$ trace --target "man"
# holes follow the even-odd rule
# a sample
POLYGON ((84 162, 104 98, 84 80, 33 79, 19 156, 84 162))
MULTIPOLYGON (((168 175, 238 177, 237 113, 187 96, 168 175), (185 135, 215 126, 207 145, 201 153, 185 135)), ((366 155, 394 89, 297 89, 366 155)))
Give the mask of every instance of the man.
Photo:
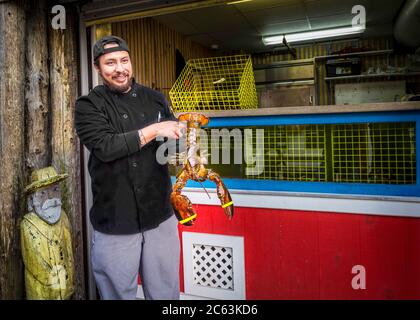
POLYGON ((74 269, 70 225, 67 215, 61 208, 61 195, 59 182, 67 178, 67 174, 57 174, 53 166, 33 171, 31 178, 31 183, 24 189, 28 196, 28 212, 23 218, 21 224, 21 246, 23 259, 25 267, 25 283, 27 299, 34 300, 46 299, 51 300, 58 300, 69 299, 73 293, 74 289, 73 279, 74 269))
POLYGON ((140 272, 145 299, 179 299, 179 263, 180 247, 176 219, 170 201, 172 187, 167 165, 160 164, 156 158, 156 152, 160 144, 155 138, 160 137, 178 139, 181 135, 181 127, 170 110, 163 94, 138 84, 134 80, 128 46, 124 40, 115 36, 106 36, 95 43, 93 50, 94 65, 104 84, 96 87, 86 96, 79 97, 76 104, 75 121, 76 130, 81 142, 91 151, 88 165, 92 183, 93 205, 90 211, 90 217, 94 230, 92 253, 92 268, 100 294, 103 299, 135 299, 137 290, 137 277, 140 272))

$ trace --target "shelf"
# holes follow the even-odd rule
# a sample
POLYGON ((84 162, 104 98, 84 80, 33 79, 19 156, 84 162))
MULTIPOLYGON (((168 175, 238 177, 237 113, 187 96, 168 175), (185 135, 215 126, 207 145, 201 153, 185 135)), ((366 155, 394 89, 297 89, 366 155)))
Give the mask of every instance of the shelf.
POLYGON ((286 81, 268 82, 257 82, 255 83, 257 88, 264 88, 271 89, 282 86, 297 86, 310 85, 314 85, 314 80, 312 79, 304 79, 302 80, 293 80, 289 81, 285 80, 286 81))
POLYGON ((355 75, 347 76, 329 77, 325 77, 324 80, 327 81, 343 80, 354 79, 364 79, 373 78, 388 77, 409 76, 415 76, 420 75, 420 72, 412 72, 410 73, 393 73, 375 74, 371 74, 355 75))
POLYGON ((292 60, 282 61, 278 61, 267 64, 262 64, 254 65, 253 68, 255 70, 269 69, 276 68, 283 68, 308 65, 314 64, 314 60, 313 58, 309 58, 307 59, 292 60))
POLYGON ((352 56, 369 55, 385 54, 389 53, 393 53, 393 49, 387 49, 385 50, 368 51, 360 52, 349 53, 343 54, 339 54, 322 56, 318 56, 313 59, 317 60, 321 60, 339 58, 348 57, 352 56))

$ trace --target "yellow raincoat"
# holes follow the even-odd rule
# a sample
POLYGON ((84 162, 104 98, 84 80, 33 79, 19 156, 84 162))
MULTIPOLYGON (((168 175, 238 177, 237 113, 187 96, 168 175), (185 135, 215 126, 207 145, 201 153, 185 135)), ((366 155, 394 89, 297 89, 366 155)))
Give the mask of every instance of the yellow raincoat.
POLYGON ((25 215, 21 223, 21 246, 25 270, 25 282, 27 299, 34 300, 44 299, 53 300, 57 300, 70 299, 74 289, 73 279, 74 275, 74 267, 69 219, 63 210, 61 216, 58 222, 52 225, 48 224, 32 212, 25 215))

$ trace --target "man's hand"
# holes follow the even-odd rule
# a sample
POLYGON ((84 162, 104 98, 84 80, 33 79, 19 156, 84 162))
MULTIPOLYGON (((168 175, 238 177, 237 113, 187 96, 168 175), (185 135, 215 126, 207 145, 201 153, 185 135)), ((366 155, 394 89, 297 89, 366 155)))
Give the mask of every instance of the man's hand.
MULTIPOLYGON (((142 129, 141 130, 140 138, 143 135, 146 144, 147 143, 152 140, 158 136, 170 138, 174 139, 178 139, 182 137, 182 130, 187 127, 185 124, 180 122, 174 121, 165 121, 163 122, 155 123, 142 129)), ((143 145, 143 140, 142 143, 143 145)))

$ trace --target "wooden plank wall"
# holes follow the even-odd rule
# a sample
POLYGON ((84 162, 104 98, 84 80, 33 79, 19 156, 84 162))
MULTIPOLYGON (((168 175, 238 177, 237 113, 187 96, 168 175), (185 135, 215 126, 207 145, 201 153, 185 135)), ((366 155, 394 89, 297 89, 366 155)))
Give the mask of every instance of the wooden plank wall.
POLYGON ((53 30, 47 13, 52 11, 47 1, 24 0, 21 1, 0 1, 0 197, 0 299, 21 299, 25 297, 19 226, 22 218, 27 212, 25 186, 29 184, 32 171, 52 164, 59 173, 68 173, 69 177, 62 185, 61 191, 63 207, 69 216, 72 228, 72 239, 75 268, 75 291, 73 298, 79 300, 85 298, 84 246, 80 175, 80 148, 73 124, 75 101, 78 91, 77 13, 76 8, 70 4, 65 7, 67 15, 65 30, 53 30))
POLYGON ((25 147, 24 131, 25 123, 24 119, 25 91, 25 36, 26 18, 25 11, 18 2, 0 3, 0 132, 0 300, 7 299, 21 299, 23 295, 23 272, 20 248, 19 225, 22 214, 25 208, 23 193, 25 182, 25 173, 24 169, 25 163, 24 155, 25 147))
POLYGON ((74 124, 75 103, 78 95, 78 66, 76 58, 78 57, 77 42, 77 13, 75 8, 69 5, 66 9, 68 16, 66 20, 66 30, 55 30, 49 28, 48 33, 49 49, 50 105, 51 115, 49 132, 51 137, 50 142, 52 164, 59 173, 66 172, 69 176, 61 185, 62 208, 67 214, 70 220, 74 261, 74 281, 75 291, 72 299, 79 300, 85 299, 86 294, 85 290, 84 231, 81 181, 83 181, 81 174, 80 143, 75 131, 74 124))
POLYGON ((131 58, 133 63, 133 72, 137 82, 162 92, 169 99, 169 91, 175 81, 175 54, 177 49, 181 52, 186 62, 193 58, 199 58, 212 56, 212 51, 186 38, 182 35, 150 18, 139 19, 114 23, 112 25, 112 33, 125 39, 129 45, 131 58))

